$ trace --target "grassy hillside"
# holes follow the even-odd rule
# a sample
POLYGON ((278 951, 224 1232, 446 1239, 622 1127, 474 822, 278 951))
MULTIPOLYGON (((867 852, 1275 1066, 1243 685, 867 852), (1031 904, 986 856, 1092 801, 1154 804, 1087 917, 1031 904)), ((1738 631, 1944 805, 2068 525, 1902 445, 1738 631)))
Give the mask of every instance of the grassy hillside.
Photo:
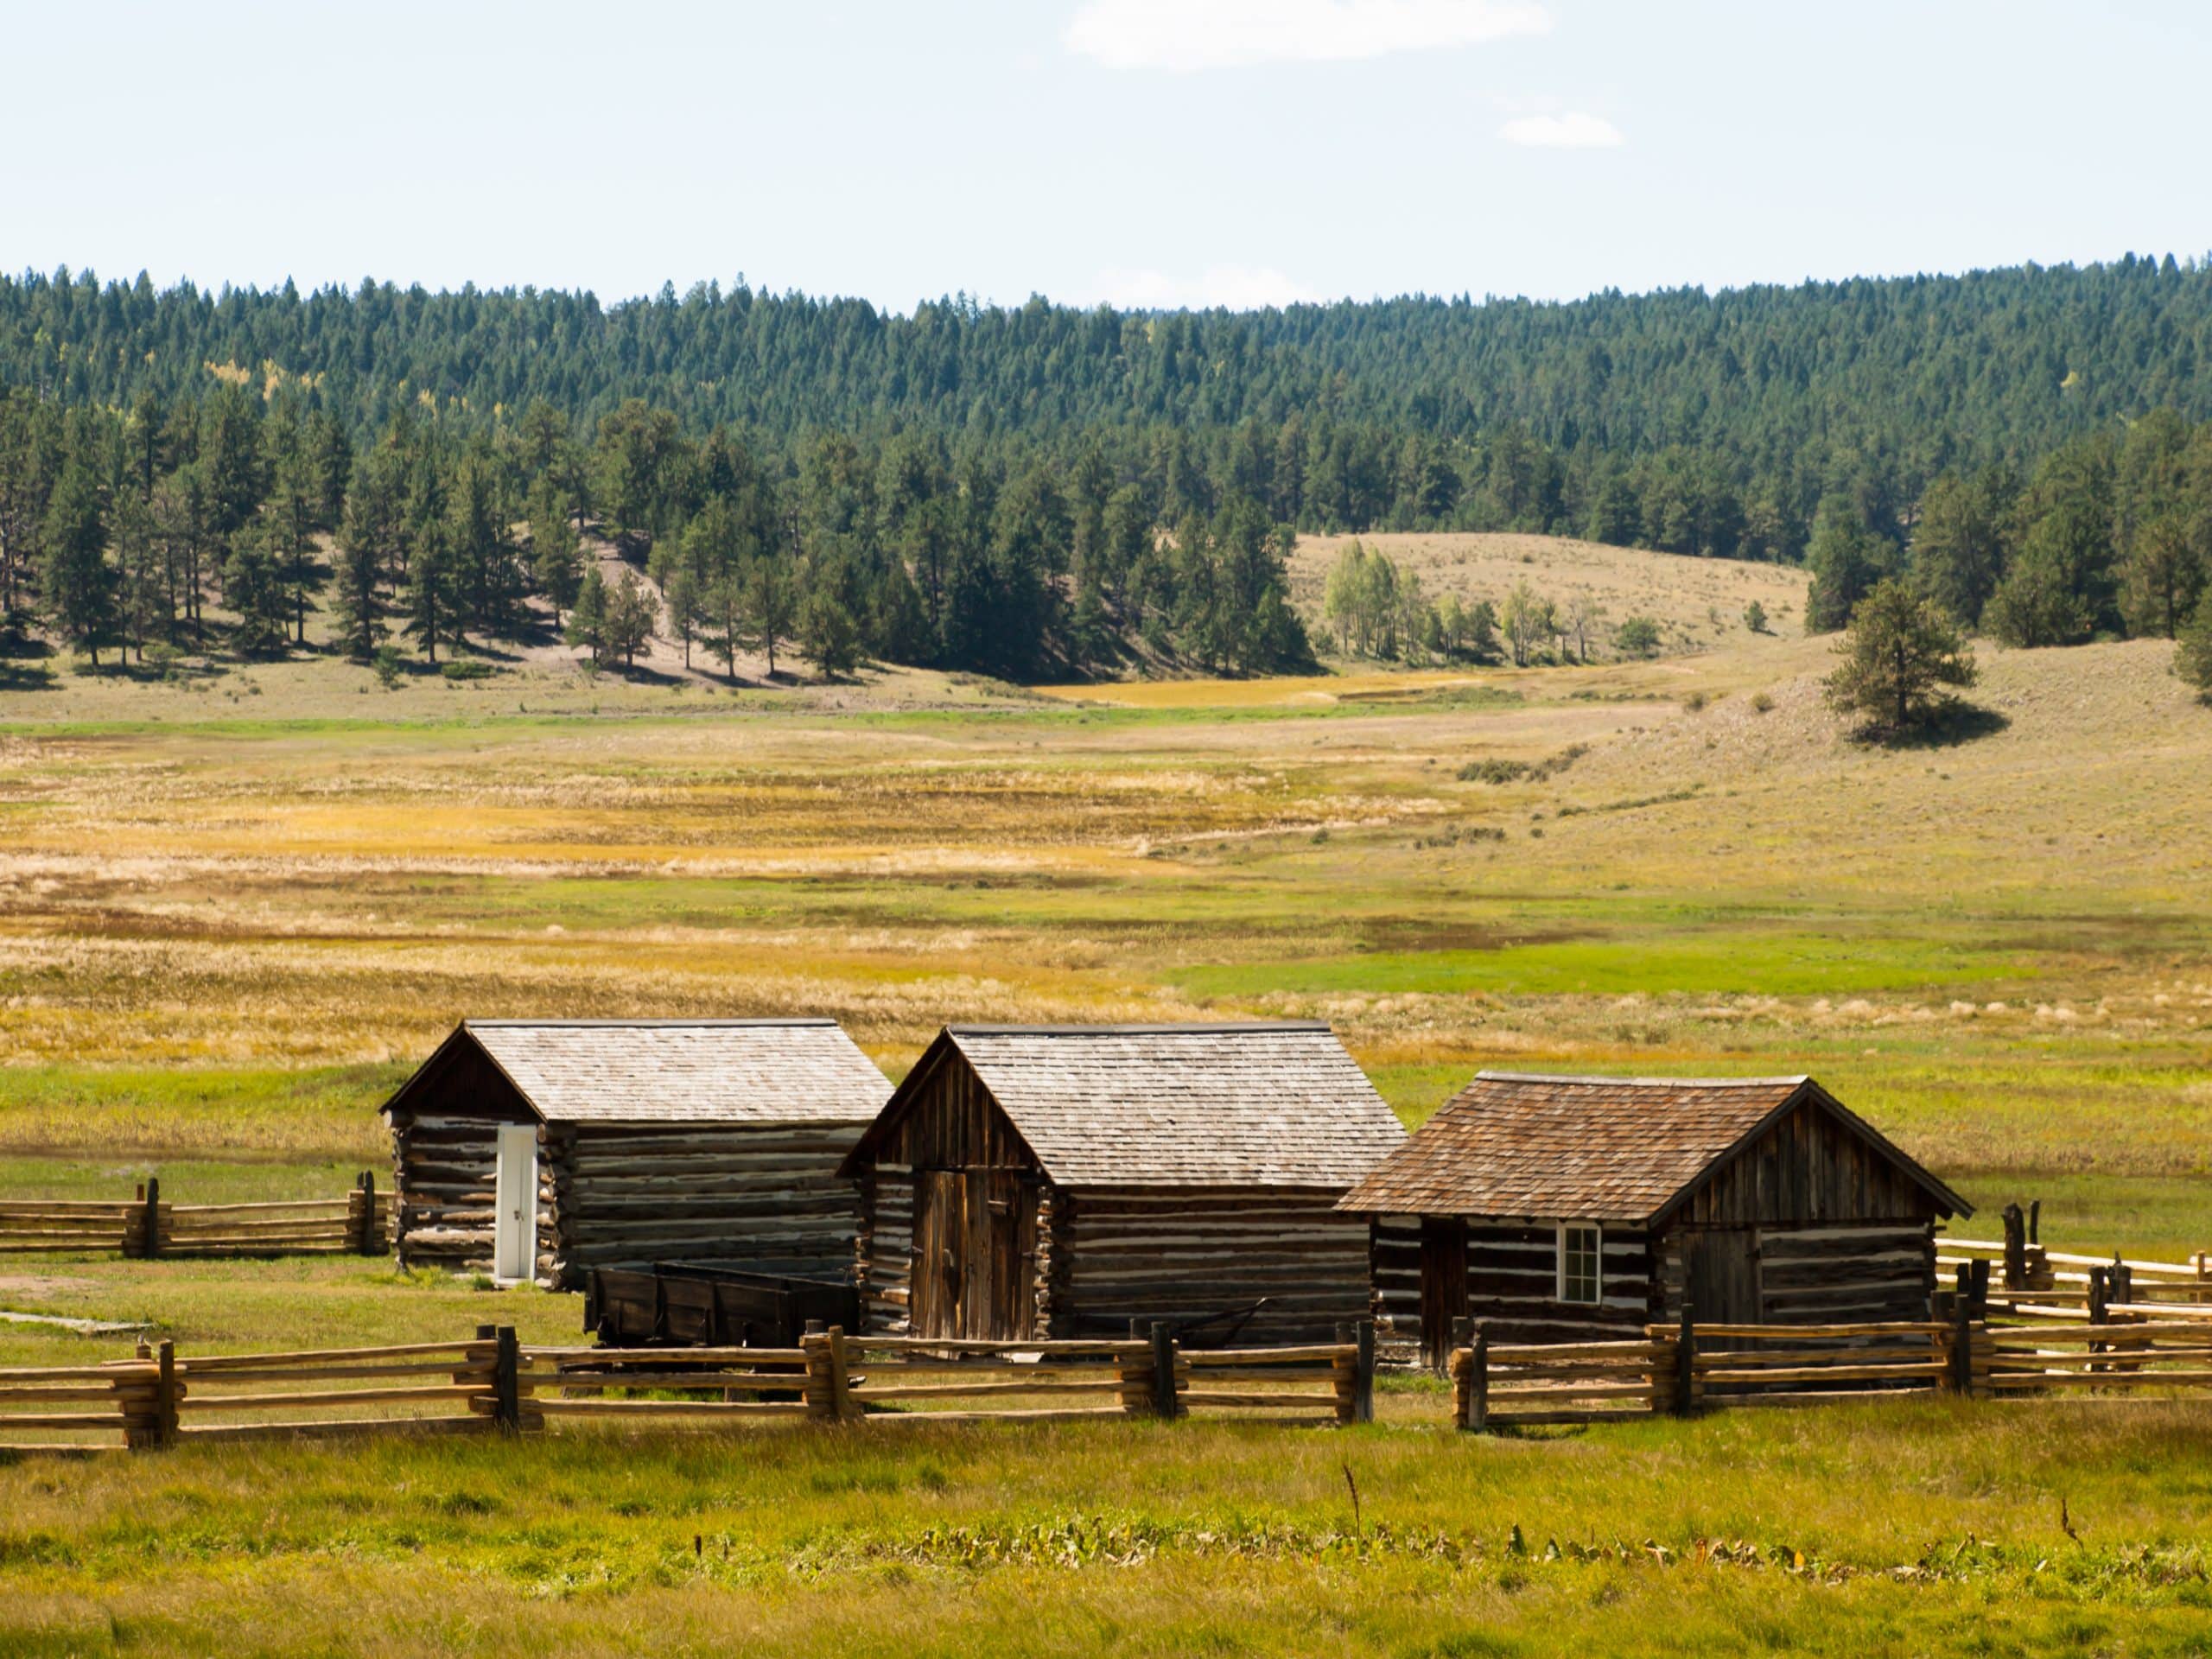
POLYGON ((2212 776, 2212 714, 2187 697, 2158 643, 1985 656, 1985 734, 1946 748, 1871 751, 1849 741, 1817 694, 1824 642, 1742 636, 1700 657, 1578 669, 1080 688, 1040 698, 910 675, 817 695, 559 688, 551 680, 334 694, 312 721, 260 721, 252 696, 104 685, 8 698, 0 717, 0 1027, 8 1060, 0 1146, 9 1154, 368 1157, 378 1142, 368 1109, 393 1076, 462 1015, 829 1013, 897 1071, 944 1020, 1308 1014, 1334 1020, 1411 1121, 1484 1063, 1656 1071, 1810 1070, 1982 1199, 2041 1191, 2103 1236, 2173 1249, 2212 1244, 2212 1209, 2192 1196, 2212 1116, 2209 846, 2196 821, 2212 776))

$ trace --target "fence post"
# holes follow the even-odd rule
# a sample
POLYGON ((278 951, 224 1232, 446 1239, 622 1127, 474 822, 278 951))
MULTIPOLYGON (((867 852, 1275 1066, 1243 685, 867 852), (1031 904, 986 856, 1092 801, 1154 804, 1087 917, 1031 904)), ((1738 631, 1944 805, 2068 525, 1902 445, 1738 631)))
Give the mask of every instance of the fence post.
POLYGON ((149 1177, 146 1184, 142 1224, 143 1228, 142 1255, 149 1259, 159 1256, 161 1247, 159 1208, 159 1184, 157 1177, 149 1177))
POLYGON ((165 1338, 158 1344, 156 1358, 157 1371, 155 1408, 155 1444, 162 1448, 175 1446, 177 1436, 180 1389, 175 1374, 173 1341, 165 1338))
POLYGON ((1486 1329, 1478 1325, 1473 1330, 1468 1351, 1468 1362, 1461 1428, 1477 1433, 1487 1433, 1489 1341, 1486 1329))
POLYGON ((1177 1347, 1166 1321, 1152 1321, 1148 1326, 1152 1353, 1153 1392, 1155 1413, 1163 1419, 1173 1420, 1180 1411, 1176 1377, 1177 1347))
POLYGON ((1372 1319, 1359 1320, 1355 1326, 1356 1347, 1352 1406, 1353 1421, 1370 1424, 1374 1420, 1375 1326, 1372 1319))
POLYGON ((1986 1320, 1991 1272, 1991 1263, 1986 1259, 1977 1259, 1967 1264, 1969 1277, 1968 1290, 1974 1317, 1978 1319, 1986 1320))
POLYGON ((830 1370, 830 1352, 824 1321, 817 1319, 805 1320, 799 1344, 805 1356, 806 1379, 803 1394, 810 1419, 830 1420, 834 1414, 834 1395, 830 1370))
POLYGON ((2019 1205, 2014 1202, 2006 1205, 2002 1213, 2003 1237, 2003 1283, 2007 1291, 2019 1291, 2027 1288, 2025 1218, 2019 1205))
MULTIPOLYGON (((2109 1323, 2109 1280, 2107 1268, 2099 1264, 2089 1268, 2088 1301, 2088 1307, 2089 1322, 2095 1326, 2109 1323)), ((2085 1350, 2089 1356, 2101 1356, 2107 1351, 2107 1344, 2101 1342, 2090 1342, 2085 1350)), ((2092 1359, 2085 1368, 2092 1371, 2101 1371, 2107 1367, 2092 1359)))
POLYGON ((521 1427, 518 1344, 514 1326, 496 1326, 493 1378, 495 1425, 501 1433, 510 1434, 519 1433, 521 1427))
POLYGON ((1682 1418, 1694 1415, 1697 1408, 1696 1340, 1694 1305, 1686 1294, 1681 1305, 1675 1357, 1676 1370, 1673 1414, 1682 1418))
POLYGON ((356 1219, 356 1248, 360 1255, 370 1256, 382 1254, 383 1242, 377 1223, 376 1192, 373 1172, 363 1171, 350 1200, 359 1211, 356 1219))
POLYGON ((849 1421, 859 1415, 851 1397, 842 1325, 831 1325, 826 1332, 825 1344, 828 1351, 830 1397, 830 1415, 833 1421, 849 1421))
POLYGON ((2191 1295, 2192 1304, 2202 1304, 2206 1300, 2209 1287, 2212 1287, 2212 1253, 2199 1250, 2192 1255, 2190 1261, 2195 1274, 2196 1285, 2191 1295))
POLYGON ((1958 1288, 1954 1301, 1950 1360, 1950 1387, 1957 1393, 1971 1396, 1973 1383, 1972 1321, 1973 1313, 1968 1265, 1962 1263, 1957 1268, 1958 1288))

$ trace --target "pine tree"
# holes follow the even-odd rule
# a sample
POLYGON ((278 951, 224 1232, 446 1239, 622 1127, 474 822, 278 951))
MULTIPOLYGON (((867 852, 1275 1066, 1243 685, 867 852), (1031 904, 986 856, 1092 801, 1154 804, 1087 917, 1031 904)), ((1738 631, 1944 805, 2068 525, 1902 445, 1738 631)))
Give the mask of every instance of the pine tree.
POLYGON ((386 632, 385 594, 399 537, 399 500, 391 467, 380 454, 355 468, 337 535, 336 608, 340 642, 348 657, 359 662, 371 661, 386 632))
POLYGON ((553 485, 543 484, 533 497, 530 521, 531 565, 535 585, 554 607, 556 626, 559 627, 563 613, 575 604, 582 577, 581 543, 566 502, 553 485))
POLYGON ((1933 721, 1952 702, 1947 689, 1970 687, 1977 678, 1974 660, 1960 632, 1943 610, 1897 578, 1879 582, 1860 601, 1838 651, 1840 662, 1824 683, 1827 697, 1840 710, 1865 716, 1874 731, 1895 735, 1933 721))
POLYGON ((625 569, 619 582, 608 592, 605 609, 605 629, 607 650, 623 656, 626 670, 634 667, 635 657, 655 636, 660 616, 659 604, 635 571, 625 569))
POLYGON ((238 617, 232 645, 240 656, 254 657, 283 654, 292 601, 280 560, 281 543, 276 531, 266 523, 250 524, 231 537, 231 550, 223 567, 224 601, 238 617))
POLYGON ((566 641, 571 647, 586 650, 594 665, 603 664, 607 649, 608 591, 596 561, 587 568, 563 633, 566 641))
POLYGON ((117 622, 116 575, 108 560, 102 496, 93 470, 80 459, 73 457, 61 470, 45 513, 41 533, 41 594, 49 618, 66 638, 85 648, 96 669, 100 646, 114 634, 117 622))
POLYGON ((443 522, 433 519, 415 528, 403 595, 406 632, 421 644, 428 661, 436 663, 439 643, 461 644, 461 594, 443 522))
POLYGON ((1855 505, 1840 495, 1824 500, 1806 555, 1813 576, 1806 602, 1806 626, 1808 632, 1834 632, 1847 626, 1859 603, 1880 581, 1895 573, 1895 549, 1868 529, 1855 505))
POLYGON ((2173 664, 2175 672, 2198 692, 2201 700, 2212 703, 2212 595, 2200 600, 2190 622, 2180 631, 2173 664))

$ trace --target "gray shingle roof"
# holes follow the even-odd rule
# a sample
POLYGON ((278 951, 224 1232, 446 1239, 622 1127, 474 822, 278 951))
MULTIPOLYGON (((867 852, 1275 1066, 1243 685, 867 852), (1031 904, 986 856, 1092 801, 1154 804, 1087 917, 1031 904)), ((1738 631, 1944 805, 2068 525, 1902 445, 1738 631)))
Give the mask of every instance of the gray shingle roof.
POLYGON ((466 1021, 449 1041, 474 1040, 547 1122, 580 1123, 865 1123, 873 1120, 892 1091, 887 1079, 833 1020, 766 1020, 466 1021))
POLYGON ((1338 1208, 1362 1212, 1645 1221, 1655 1217, 1766 1121, 1802 1095, 1819 1100, 1923 1183, 1955 1205, 1955 1197, 1805 1077, 1745 1079, 1565 1077, 1484 1071, 1339 1201, 1338 1208))
POLYGON ((1055 1182, 1066 1186, 1226 1185, 1343 1189, 1405 1141, 1404 1129, 1327 1025, 1300 1022, 1184 1026, 949 1027, 944 1037, 972 1067, 1055 1182))

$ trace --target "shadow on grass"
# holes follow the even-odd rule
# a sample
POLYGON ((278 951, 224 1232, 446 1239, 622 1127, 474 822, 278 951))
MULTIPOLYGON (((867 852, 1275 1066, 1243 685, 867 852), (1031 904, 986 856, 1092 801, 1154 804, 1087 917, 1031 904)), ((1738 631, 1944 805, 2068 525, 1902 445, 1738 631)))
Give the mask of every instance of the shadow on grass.
POLYGON ((1954 747, 2008 730, 2012 722, 2007 715, 1980 706, 1955 701, 1945 705, 1924 723, 1900 729, 1872 725, 1861 728, 1852 734, 1857 741, 1894 750, 1931 750, 1954 747))

